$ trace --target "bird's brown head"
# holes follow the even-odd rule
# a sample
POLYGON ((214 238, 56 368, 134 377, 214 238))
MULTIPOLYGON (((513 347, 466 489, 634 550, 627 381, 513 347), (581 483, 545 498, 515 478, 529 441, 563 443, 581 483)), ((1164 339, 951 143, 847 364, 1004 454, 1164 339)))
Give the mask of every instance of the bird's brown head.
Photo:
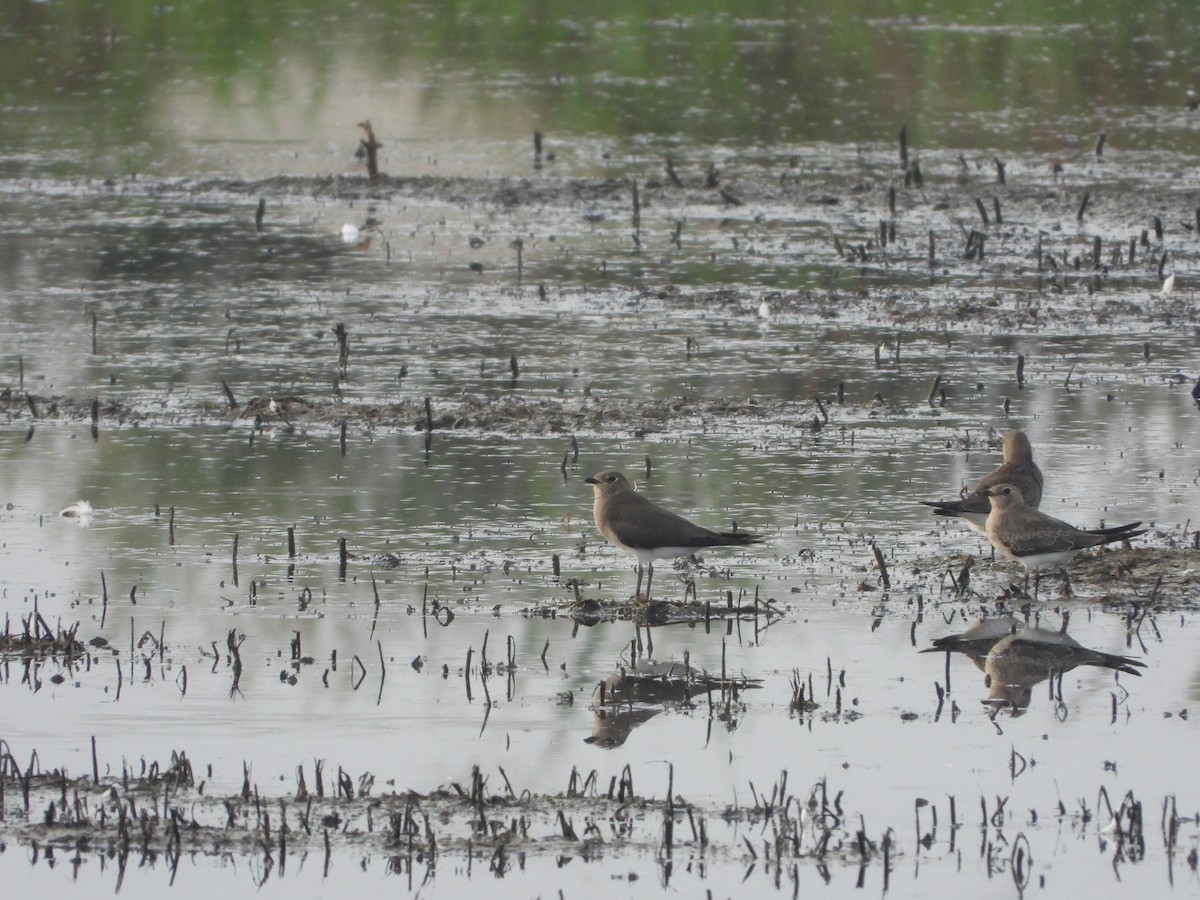
POLYGON ((1023 431, 1017 430, 1006 432, 1003 443, 1003 458, 1006 463, 1028 462, 1032 460, 1032 447, 1028 437, 1023 431))
POLYGON ((585 483, 593 485, 593 495, 597 498, 611 496, 631 488, 629 481, 621 472, 613 469, 606 469, 586 478, 585 483))
POLYGON ((1010 484, 993 485, 986 493, 991 501, 992 507, 1002 509, 1010 507, 1021 507, 1025 505, 1023 496, 1018 488, 1010 484))

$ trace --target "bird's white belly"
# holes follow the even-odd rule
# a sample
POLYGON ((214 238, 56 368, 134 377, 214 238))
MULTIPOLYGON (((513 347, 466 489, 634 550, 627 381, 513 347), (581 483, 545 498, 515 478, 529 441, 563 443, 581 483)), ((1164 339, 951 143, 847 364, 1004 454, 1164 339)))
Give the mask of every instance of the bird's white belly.
POLYGON ((1069 563, 1079 551, 1075 549, 1069 550, 1026 555, 1021 557, 1015 557, 1027 570, 1037 572, 1061 567, 1069 563))
POLYGON ((686 547, 661 547, 650 549, 633 548, 621 545, 628 552, 633 553, 637 557, 639 564, 644 565, 650 564, 657 559, 671 559, 689 555, 703 548, 686 547))

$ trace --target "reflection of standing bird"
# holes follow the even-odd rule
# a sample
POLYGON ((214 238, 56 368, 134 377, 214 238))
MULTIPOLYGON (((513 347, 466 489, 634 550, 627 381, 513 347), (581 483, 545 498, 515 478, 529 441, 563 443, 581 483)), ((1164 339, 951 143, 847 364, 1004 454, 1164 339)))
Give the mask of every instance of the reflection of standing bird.
POLYGON ((921 652, 947 651, 964 653, 985 675, 985 685, 990 692, 983 702, 998 707, 1008 707, 1018 714, 1030 704, 1033 686, 1084 665, 1111 669, 1127 674, 1140 676, 1139 669, 1146 665, 1136 659, 1087 649, 1063 630, 1055 631, 1027 627, 1024 622, 1011 616, 985 619, 962 633, 936 639, 931 647, 921 652))
POLYGON ((1021 710, 1029 706, 1033 686, 1083 665, 1101 667, 1140 677, 1141 673, 1135 667, 1144 668, 1145 664, 1135 659, 1088 649, 1066 633, 1031 628, 1019 633, 1005 636, 992 647, 987 656, 983 668, 988 678, 989 696, 984 702, 1021 710))
POLYGON ((586 743, 593 744, 603 749, 613 749, 624 744, 635 727, 661 713, 663 709, 626 708, 615 709, 600 709, 593 712, 592 734, 582 740, 586 743))
POLYGON ((654 560, 686 556, 708 547, 721 546, 743 546, 763 542, 758 535, 745 531, 717 532, 706 529, 662 508, 636 491, 622 473, 609 468, 585 479, 593 488, 593 513, 596 526, 608 542, 638 558, 638 578, 635 596, 640 596, 643 569, 647 567, 646 596, 649 600, 654 560))
POLYGON ((1012 484, 1021 491, 1028 505, 1036 509, 1040 504, 1043 488, 1043 475, 1033 459, 1031 443, 1024 431, 1012 430, 1005 434, 1003 444, 1003 464, 980 480, 971 491, 957 501, 919 501, 926 505, 932 507, 936 515, 958 517, 974 530, 982 534, 992 505, 987 494, 988 489, 997 484, 1012 484))
POLYGON ((685 663, 641 659, 627 666, 623 665, 593 691, 593 700, 599 700, 600 708, 593 707, 592 735, 584 738, 585 742, 609 749, 623 744, 633 728, 663 711, 668 703, 686 703, 696 696, 719 690, 737 692, 761 687, 763 680, 743 677, 724 679, 694 670, 685 663), (652 708, 636 704, 656 704, 652 708))
POLYGON ((942 651, 963 653, 982 670, 988 654, 993 646, 1003 638, 1023 632, 1026 627, 1025 622, 1010 615, 985 618, 962 633, 935 639, 932 647, 922 651, 924 653, 942 651))

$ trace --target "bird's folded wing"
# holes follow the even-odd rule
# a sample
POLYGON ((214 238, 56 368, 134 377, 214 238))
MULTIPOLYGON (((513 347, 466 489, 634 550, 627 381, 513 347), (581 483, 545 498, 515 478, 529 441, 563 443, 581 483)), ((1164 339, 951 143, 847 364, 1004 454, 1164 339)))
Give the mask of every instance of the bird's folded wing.
POLYGON ((607 524, 620 538, 622 544, 633 549, 651 550, 666 546, 679 547, 703 547, 722 542, 720 536, 648 501, 634 503, 625 503, 617 510, 612 510, 607 524))

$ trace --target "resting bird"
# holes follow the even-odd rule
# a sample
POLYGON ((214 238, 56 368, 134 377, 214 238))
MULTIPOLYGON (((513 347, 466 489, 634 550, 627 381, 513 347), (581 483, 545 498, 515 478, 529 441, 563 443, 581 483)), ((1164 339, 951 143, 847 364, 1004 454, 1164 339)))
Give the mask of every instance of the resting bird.
POLYGON ((636 556, 638 563, 638 577, 635 597, 640 595, 643 568, 647 569, 646 600, 650 595, 654 559, 686 556, 708 547, 721 546, 744 546, 763 542, 762 538, 754 533, 742 531, 717 532, 704 528, 662 508, 636 491, 620 471, 606 469, 584 480, 593 487, 593 513, 596 526, 608 542, 636 556))
POLYGON ((1044 481, 1042 473, 1034 461, 1030 441, 1023 431, 1013 430, 1006 433, 1003 442, 1003 464, 980 480, 971 491, 956 501, 919 501, 926 505, 932 507, 936 515, 958 517, 974 530, 983 534, 991 505, 987 492, 992 486, 1000 484, 1012 484, 1022 492, 1028 506, 1035 509, 1040 505, 1044 481))

